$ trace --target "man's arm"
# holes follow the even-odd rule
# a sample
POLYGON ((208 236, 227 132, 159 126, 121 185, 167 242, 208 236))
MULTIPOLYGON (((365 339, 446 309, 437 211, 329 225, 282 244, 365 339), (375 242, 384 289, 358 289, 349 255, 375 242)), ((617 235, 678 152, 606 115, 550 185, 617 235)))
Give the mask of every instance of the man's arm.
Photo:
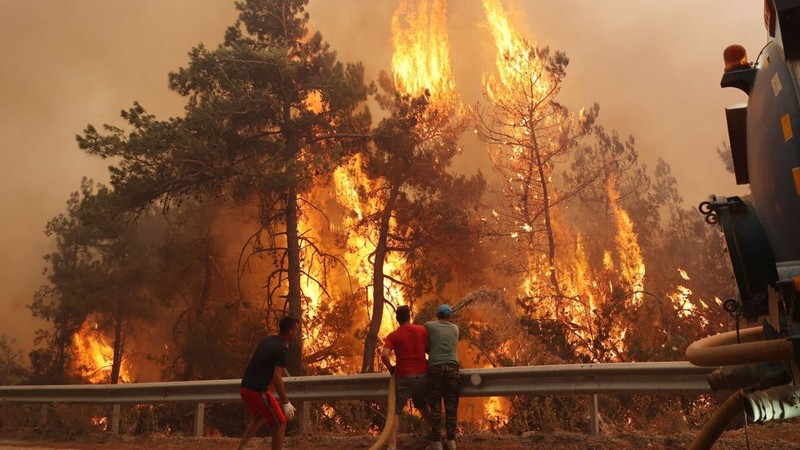
POLYGON ((274 371, 273 380, 273 384, 279 396, 281 403, 285 404, 289 402, 288 396, 286 392, 285 387, 283 380, 283 376, 284 368, 276 365, 274 371))
POLYGON ((381 360, 390 373, 394 372, 395 367, 391 362, 391 349, 385 347, 382 349, 381 356, 381 360))
POLYGON ((430 332, 428 324, 429 322, 424 325, 425 333, 425 344, 426 352, 429 356, 430 354, 431 345, 430 340, 430 332))

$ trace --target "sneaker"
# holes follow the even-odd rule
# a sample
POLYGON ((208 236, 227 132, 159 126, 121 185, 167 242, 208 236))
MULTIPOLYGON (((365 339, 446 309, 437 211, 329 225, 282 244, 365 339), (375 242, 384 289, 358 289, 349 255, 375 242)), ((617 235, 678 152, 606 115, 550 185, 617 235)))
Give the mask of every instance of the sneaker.
POLYGON ((431 442, 426 448, 426 450, 443 450, 442 443, 438 441, 434 442, 431 442))
POLYGON ((449 450, 455 450, 456 448, 456 442, 453 440, 447 440, 446 443, 446 448, 449 450))

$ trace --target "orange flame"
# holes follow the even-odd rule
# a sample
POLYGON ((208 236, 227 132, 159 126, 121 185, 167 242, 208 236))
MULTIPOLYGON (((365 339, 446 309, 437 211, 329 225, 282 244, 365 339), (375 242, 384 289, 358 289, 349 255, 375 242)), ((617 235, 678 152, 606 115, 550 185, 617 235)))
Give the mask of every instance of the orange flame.
MULTIPOLYGON (((338 167, 334 173, 334 191, 337 201, 347 209, 345 228, 349 230, 361 222, 365 216, 376 214, 381 206, 381 198, 373 193, 380 192, 378 182, 370 182, 363 172, 361 155, 356 155, 344 166, 338 167), (359 195, 363 192, 370 195, 359 195)), ((348 231, 346 246, 347 252, 345 256, 350 274, 357 280, 359 288, 365 289, 370 300, 373 268, 370 258, 374 251, 378 233, 377 227, 371 223, 362 224, 366 229, 360 234, 348 231)), ((388 253, 384 266, 385 273, 397 279, 401 278, 405 262, 401 256, 395 253, 388 253)), ((387 279, 384 294, 386 299, 398 306, 406 303, 400 286, 387 279)), ((384 336, 393 330, 393 312, 387 304, 383 314, 380 334, 384 336)))
MULTIPOLYGON (((676 291, 668 295, 673 304, 677 309, 678 316, 684 318, 694 316, 697 312, 698 307, 705 309, 709 309, 708 304, 701 300, 697 300, 698 304, 691 299, 692 290, 682 285, 675 286, 676 291)), ((691 279, 686 271, 682 268, 678 268, 678 272, 682 279, 686 281, 691 281, 691 279)), ((699 319, 704 326, 708 325, 708 321, 704 315, 700 315, 699 319)), ((715 297, 715 301, 721 305, 721 300, 715 297)))
MULTIPOLYGON (((330 204, 333 199, 342 210, 332 222, 330 217, 316 212, 311 207, 299 218, 300 233, 312 238, 323 251, 331 251, 324 246, 335 241, 337 246, 336 253, 340 255, 336 267, 326 266, 314 260, 309 251, 303 257, 303 274, 301 278, 301 285, 304 301, 304 316, 312 323, 329 302, 337 303, 342 296, 361 291, 371 303, 373 263, 371 259, 374 252, 378 231, 375 225, 365 219, 377 213, 381 207, 379 181, 370 181, 362 171, 362 155, 356 154, 344 164, 336 168, 330 183, 315 187, 309 194, 308 202, 314 204, 330 204)), ((332 343, 332 337, 316 327, 305 327, 303 339, 308 353, 313 353, 332 343)), ((402 278, 405 261, 398 253, 388 253, 384 266, 385 273, 395 279, 402 278)), ((385 283, 385 298, 394 305, 405 304, 401 286, 387 279, 385 283)), ((393 312, 388 303, 384 309, 380 335, 384 336, 394 329, 393 312)), ((344 364, 334 367, 328 367, 323 364, 319 367, 342 371, 349 370, 344 364)))
POLYGON ((499 0, 483 0, 484 11, 497 49, 496 65, 497 69, 497 78, 489 77, 484 80, 484 86, 489 97, 494 101, 512 101, 523 93, 528 96, 542 98, 553 89, 547 77, 542 76, 544 68, 535 51, 535 43, 530 42, 523 37, 512 23, 499 0))
POLYGON ((392 19, 393 47, 392 70, 396 87, 400 93, 416 96, 429 92, 431 104, 446 108, 454 108, 456 101, 455 86, 450 63, 448 35, 446 25, 446 0, 417 0, 417 6, 413 6, 413 0, 402 0, 392 19))
POLYGON ((509 418, 508 413, 509 409, 508 400, 502 397, 493 397, 489 397, 484 404, 485 416, 488 419, 483 428, 494 430, 504 427, 508 422, 509 418))
MULTIPOLYGON (((545 105, 559 93, 559 83, 548 70, 536 43, 525 38, 515 26, 499 0, 482 0, 483 7, 496 48, 496 73, 484 77, 484 94, 502 117, 499 121, 503 126, 494 139, 497 148, 491 151, 496 166, 502 167, 509 184, 525 184, 529 189, 518 193, 538 202, 545 190, 536 190, 536 183, 547 183, 551 188, 554 165, 546 162, 559 152, 564 131, 576 122, 586 120, 583 110, 576 117, 554 114, 551 108, 531 105, 545 105), (540 164, 540 172, 531 175, 531 164, 540 164)), ((569 324, 572 333, 568 338, 586 351, 597 352, 593 345, 596 325, 609 326, 607 321, 597 319, 604 302, 612 300, 617 277, 634 293, 628 301, 633 305, 641 301, 644 284, 645 267, 632 220, 620 204, 614 180, 611 176, 607 188, 615 228, 614 247, 602 253, 602 267, 593 268, 582 238, 555 209, 551 209, 551 225, 553 234, 560 237, 559 251, 553 263, 543 252, 529 254, 528 275, 522 285, 524 295, 537 301, 537 314, 569 324), (557 275, 557 286, 549 280, 554 270, 557 275), (574 245, 565 245, 572 240, 574 245)), ((593 357, 616 358, 624 352, 625 327, 621 324, 613 323, 610 337, 603 347, 604 354, 589 354, 593 357)), ((530 237, 533 224, 523 223, 519 229, 511 230, 511 238, 518 239, 524 234, 530 237)), ((552 187, 548 194, 552 205, 558 201, 558 190, 552 187)))
MULTIPOLYGON (((74 336, 73 339, 74 344, 77 349, 76 356, 76 364, 82 371, 81 375, 88 379, 92 383, 107 383, 110 379, 113 361, 113 347, 107 343, 106 339, 98 329, 97 324, 91 325, 88 320, 74 336)), ((129 382, 131 378, 127 364, 123 361, 120 368, 119 383, 129 382)))
MULTIPOLYGON (((567 338, 574 342, 583 344, 595 340, 597 312, 605 302, 614 298, 613 292, 616 284, 612 280, 617 276, 625 288, 633 292, 627 300, 632 306, 640 303, 643 297, 645 266, 632 220, 628 214, 619 204, 619 195, 616 190, 614 176, 607 183, 607 192, 615 230, 613 247, 602 252, 602 266, 593 267, 587 254, 583 237, 562 220, 554 219, 554 226, 564 241, 574 240, 574 246, 562 245, 558 260, 559 281, 562 285, 562 295, 557 298, 549 296, 548 278, 549 274, 546 257, 541 254, 531 256, 527 277, 523 282, 523 295, 546 300, 539 303, 539 312, 543 317, 556 319, 570 323, 573 334, 567 338)), ((624 354, 626 329, 624 323, 613 323, 609 331, 610 335, 604 344, 607 351, 603 358, 617 359, 624 354)), ((686 301, 676 296, 674 300, 686 311, 689 307, 686 301)), ((601 356, 587 353, 590 357, 601 356)), ((579 345, 578 349, 588 350, 579 345)))
POLYGON ((633 290, 632 303, 635 305, 641 302, 644 286, 645 266, 638 241, 638 237, 634 231, 633 223, 628 214, 619 204, 619 196, 615 186, 616 180, 613 174, 608 179, 607 189, 610 206, 614 215, 617 231, 616 240, 622 274, 633 290))

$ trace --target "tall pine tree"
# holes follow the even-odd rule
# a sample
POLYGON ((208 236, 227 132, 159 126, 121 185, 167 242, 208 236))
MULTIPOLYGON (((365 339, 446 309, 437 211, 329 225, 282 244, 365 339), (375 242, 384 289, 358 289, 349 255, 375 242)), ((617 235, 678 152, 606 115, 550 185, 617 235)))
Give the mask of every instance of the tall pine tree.
MULTIPOLYGON (((261 229, 271 244, 264 248, 273 254, 282 288, 268 293, 285 299, 283 310, 302 318, 301 288, 303 236, 297 226, 303 203, 298 200, 316 178, 329 172, 350 152, 367 139, 370 116, 363 104, 372 89, 363 80, 363 67, 359 64, 342 64, 320 35, 308 31, 307 0, 248 0, 235 4, 240 12, 238 21, 226 31, 224 42, 215 50, 208 50, 201 43, 191 51, 189 65, 170 75, 170 88, 187 98, 185 117, 159 121, 137 104, 122 115, 133 129, 129 132, 108 125, 102 133, 90 126, 79 139, 80 146, 91 154, 120 158, 120 163, 112 169, 112 186, 129 200, 128 208, 159 201, 167 208, 174 200, 187 197, 232 197, 239 201, 256 201, 259 207, 261 229)), ((301 373, 302 338, 301 332, 290 346, 288 368, 291 374, 301 373)))

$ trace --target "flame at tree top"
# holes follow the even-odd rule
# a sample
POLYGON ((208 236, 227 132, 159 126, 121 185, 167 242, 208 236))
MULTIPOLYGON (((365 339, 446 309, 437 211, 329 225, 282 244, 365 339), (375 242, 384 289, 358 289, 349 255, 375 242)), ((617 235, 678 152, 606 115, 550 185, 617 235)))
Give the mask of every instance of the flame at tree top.
MULTIPOLYGON (((624 301, 626 306, 638 306, 643 295, 645 267, 631 217, 619 204, 615 178, 611 175, 606 186, 606 197, 610 215, 605 229, 613 233, 612 248, 588 247, 586 237, 564 212, 565 199, 573 198, 580 187, 560 186, 553 182, 556 167, 571 155, 579 139, 590 134, 595 112, 582 111, 575 117, 556 101, 565 72, 566 57, 559 52, 552 53, 528 39, 516 28, 499 0, 481 0, 496 49, 496 72, 483 78, 484 95, 491 107, 478 112, 476 134, 492 146, 492 163, 503 181, 504 195, 512 201, 506 213, 512 221, 511 236, 516 239, 525 234, 526 276, 521 285, 524 300, 536 319, 559 321, 571 331, 568 340, 575 344, 577 351, 597 360, 617 360, 625 354, 626 324, 606 316, 618 308, 617 302, 624 301)), ((589 233, 606 233, 597 229, 589 233)))
POLYGON ((523 38, 511 22, 501 4, 499 0, 483 0, 484 9, 491 33, 494 39, 497 51, 496 63, 497 73, 497 78, 490 77, 483 81, 488 97, 495 101, 512 101, 522 93, 528 97, 544 98, 553 91, 553 86, 543 74, 544 68, 536 52, 535 44, 523 38))
MULTIPOLYGON (((338 263, 344 265, 346 281, 327 285, 329 274, 323 264, 306 263, 303 268, 302 285, 305 316, 312 323, 326 306, 322 302, 330 301, 336 303, 343 295, 362 292, 369 304, 373 296, 373 259, 378 237, 377 225, 370 219, 384 207, 380 181, 369 180, 362 170, 362 156, 357 154, 335 170, 330 184, 316 187, 310 195, 316 200, 311 203, 324 204, 333 199, 343 210, 341 223, 333 223, 335 238, 345 251, 338 263)), ((392 19, 394 53, 392 63, 395 87, 400 94, 414 96, 426 95, 429 103, 421 130, 427 130, 447 121, 456 110, 456 95, 449 57, 449 46, 446 27, 446 0, 402 0, 392 19)), ((394 327, 392 308, 406 303, 401 282, 406 266, 405 256, 397 252, 388 252, 382 269, 387 276, 384 287, 385 306, 380 331, 381 336, 388 334, 394 327)), ((318 216, 312 211, 300 216, 300 229, 318 243, 326 241, 319 231, 328 228, 327 219, 318 216)), ((306 345, 312 352, 325 345, 330 337, 318 330, 309 328, 304 336, 306 345)), ((317 97, 310 95, 306 100, 308 107, 317 108, 320 102, 317 97)), ((303 255, 307 257, 315 251, 310 249, 303 255)), ((395 225, 392 217, 390 227, 395 225)))
POLYGON ((456 98, 454 81, 450 64, 448 35, 446 25, 446 0, 418 0, 415 8, 413 0, 402 0, 392 19, 392 27, 394 52, 392 59, 392 70, 396 87, 400 93, 415 96, 422 95, 427 91, 430 96, 430 102, 437 107, 450 109, 455 107, 456 98))

